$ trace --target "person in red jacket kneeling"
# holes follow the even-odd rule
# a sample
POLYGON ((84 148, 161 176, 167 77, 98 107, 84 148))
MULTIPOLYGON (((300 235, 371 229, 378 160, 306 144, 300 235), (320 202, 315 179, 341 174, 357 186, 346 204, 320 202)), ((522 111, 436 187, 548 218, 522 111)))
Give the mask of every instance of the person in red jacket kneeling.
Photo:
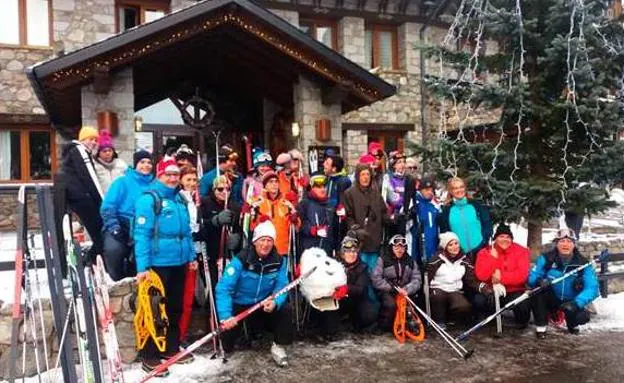
MULTIPOLYGON (((474 299, 474 304, 479 313, 489 313, 494 311, 494 294, 499 295, 501 307, 519 296, 524 292, 529 272, 529 250, 513 241, 513 235, 508 225, 500 224, 493 237, 494 244, 480 250, 477 255, 475 274, 480 283, 479 292, 474 299)), ((513 309, 517 329, 523 329, 527 327, 530 316, 530 306, 527 299, 513 309)))

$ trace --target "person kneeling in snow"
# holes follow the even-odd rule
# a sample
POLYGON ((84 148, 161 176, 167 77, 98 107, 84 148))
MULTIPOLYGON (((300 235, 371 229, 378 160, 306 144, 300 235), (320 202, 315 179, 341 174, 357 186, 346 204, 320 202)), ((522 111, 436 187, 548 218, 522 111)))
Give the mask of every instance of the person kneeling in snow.
POLYGON ((439 245, 441 249, 428 263, 426 269, 430 282, 430 294, 432 317, 438 324, 442 325, 446 323, 450 314, 458 316, 470 314, 471 305, 464 294, 465 289, 477 290, 479 285, 474 274, 474 267, 467 256, 462 252, 459 243, 459 239, 455 233, 451 232, 440 233, 439 245))
MULTIPOLYGON (((223 275, 216 287, 216 299, 217 313, 220 321, 228 331, 222 334, 222 343, 225 352, 231 352, 239 333, 236 320, 234 316, 278 291, 288 284, 287 267, 286 261, 279 256, 274 246, 276 234, 275 228, 270 221, 263 221, 256 226, 252 239, 253 246, 244 250, 233 259, 224 271, 223 275)), ((262 310, 258 310, 246 319, 250 333, 257 333, 262 330, 263 325, 274 333, 274 341, 271 348, 272 357, 278 366, 283 367, 288 365, 287 356, 283 346, 291 344, 293 340, 291 309, 286 303, 287 294, 285 294, 273 299, 268 300, 263 306, 262 310)))
POLYGON ((368 299, 367 290, 371 285, 371 281, 367 271, 366 265, 359 260, 359 241, 354 237, 348 235, 342 240, 340 256, 345 268, 347 277, 347 288, 346 295, 340 302, 340 313, 347 314, 353 326, 355 332, 359 332, 371 327, 377 318, 378 312, 377 307, 368 299))
POLYGON ((568 331, 573 334, 579 334, 578 325, 587 323, 590 319, 589 312, 584 308, 599 296, 599 287, 598 280, 593 267, 588 267, 554 285, 550 285, 550 281, 588 262, 580 253, 575 245, 576 237, 572 230, 565 228, 559 230, 555 238, 555 248, 537 258, 536 263, 529 274, 528 285, 533 288, 539 285, 548 286, 533 298, 532 306, 536 327, 536 334, 538 338, 544 338, 548 321, 547 315, 561 309, 564 313, 568 331))
POLYGON ((397 293, 396 286, 399 293, 405 296, 410 296, 414 300, 417 293, 421 286, 421 275, 417 264, 406 252, 407 246, 407 242, 404 236, 397 234, 392 237, 389 242, 390 251, 379 258, 371 276, 373 286, 378 292, 381 305, 378 321, 380 330, 391 330, 395 316, 396 310, 395 296, 397 293))

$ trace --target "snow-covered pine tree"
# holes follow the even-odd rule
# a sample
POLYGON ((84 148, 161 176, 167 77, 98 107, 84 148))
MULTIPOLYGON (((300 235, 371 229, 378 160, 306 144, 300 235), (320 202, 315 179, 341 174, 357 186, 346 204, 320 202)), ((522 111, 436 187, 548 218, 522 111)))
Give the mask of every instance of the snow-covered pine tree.
POLYGON ((611 1, 597 0, 463 0, 443 45, 421 48, 426 56, 438 63, 427 74, 427 87, 444 111, 440 120, 437 139, 417 148, 428 168, 446 176, 457 175, 467 179, 470 188, 478 191, 476 197, 490 206, 495 220, 517 221, 523 216, 529 224, 529 246, 536 252, 541 246, 542 223, 567 211, 590 214, 603 211, 611 205, 605 188, 624 179, 624 142, 614 139, 624 127, 623 87, 624 69, 624 29, 621 23, 610 19, 606 13, 611 1), (495 111, 497 121, 488 128, 470 126, 471 118, 464 118, 469 110, 474 117, 487 110, 495 111), (447 120, 449 115, 457 116, 453 127, 447 120))

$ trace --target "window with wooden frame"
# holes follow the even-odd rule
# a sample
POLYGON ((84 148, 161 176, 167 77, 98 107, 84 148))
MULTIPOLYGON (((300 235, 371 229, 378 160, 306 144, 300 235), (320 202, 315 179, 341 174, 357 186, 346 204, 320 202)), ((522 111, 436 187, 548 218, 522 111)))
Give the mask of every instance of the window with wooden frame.
POLYGON ((170 0, 116 0, 116 26, 117 32, 121 32, 139 25, 153 21, 162 17, 169 13, 170 7, 170 0))
POLYGON ((332 20, 310 19, 302 18, 299 22, 299 28, 305 33, 309 35, 318 41, 335 50, 337 49, 337 26, 336 22, 332 20))
POLYGON ((375 68, 379 67, 387 69, 398 69, 398 52, 397 29, 395 26, 370 24, 366 26, 365 33, 365 61, 368 68, 375 68))
POLYGON ((56 152, 56 143, 54 130, 46 126, 35 126, 9 125, 0 127, 0 183, 46 181, 50 181, 57 168, 56 152))
POLYGON ((2 5, 0 13, 0 44, 5 45, 40 47, 48 47, 51 45, 52 27, 52 13, 51 0, 1 0, 2 5))

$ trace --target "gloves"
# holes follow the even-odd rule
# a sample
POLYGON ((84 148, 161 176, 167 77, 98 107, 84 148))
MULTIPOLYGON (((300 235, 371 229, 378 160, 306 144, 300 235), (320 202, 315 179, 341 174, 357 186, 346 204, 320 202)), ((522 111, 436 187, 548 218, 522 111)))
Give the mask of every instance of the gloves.
POLYGON ((294 212, 290 214, 289 213, 288 218, 289 222, 295 225, 298 223, 298 218, 299 218, 297 213, 296 212, 294 212))
POLYGON ((344 206, 344 204, 338 204, 336 207, 336 215, 341 218, 346 217, 346 210, 344 206))
POLYGON ((245 202, 241 208, 241 215, 242 215, 246 214, 251 213, 252 208, 250 204, 246 203, 245 202))
POLYGON ((232 223, 233 218, 233 214, 231 210, 224 209, 221 212, 216 215, 212 217, 211 222, 214 226, 219 226, 228 225, 232 223))
POLYGON ((285 197, 290 203, 294 205, 297 204, 298 198, 298 194, 292 190, 287 193, 286 193, 285 197))
POLYGON ((327 232, 328 228, 327 225, 316 225, 311 228, 310 231, 313 236, 317 236, 323 238, 327 238, 327 232))
POLYGON ((550 285, 551 283, 550 279, 546 278, 545 278, 538 280, 538 285, 541 287, 546 287, 550 285))
POLYGON ((564 302, 560 307, 562 307, 560 308, 567 312, 575 312, 579 309, 578 308, 577 304, 573 301, 566 301, 568 302, 564 302))
POLYGON ((506 289, 503 284, 497 283, 492 286, 492 290, 493 290, 495 296, 501 297, 505 297, 506 295, 506 289))
POLYGON ((240 234, 236 233, 230 233, 228 237, 226 242, 226 246, 229 251, 233 251, 237 249, 238 248, 240 244, 241 238, 240 234))
POLYGON ((492 286, 486 283, 482 282, 479 286, 479 289, 478 289, 480 293, 485 295, 488 296, 493 294, 493 291, 492 286))
POLYGON ((337 287, 332 295, 332 298, 337 300, 341 300, 343 298, 347 296, 348 292, 348 287, 347 285, 343 285, 338 287, 337 287))

